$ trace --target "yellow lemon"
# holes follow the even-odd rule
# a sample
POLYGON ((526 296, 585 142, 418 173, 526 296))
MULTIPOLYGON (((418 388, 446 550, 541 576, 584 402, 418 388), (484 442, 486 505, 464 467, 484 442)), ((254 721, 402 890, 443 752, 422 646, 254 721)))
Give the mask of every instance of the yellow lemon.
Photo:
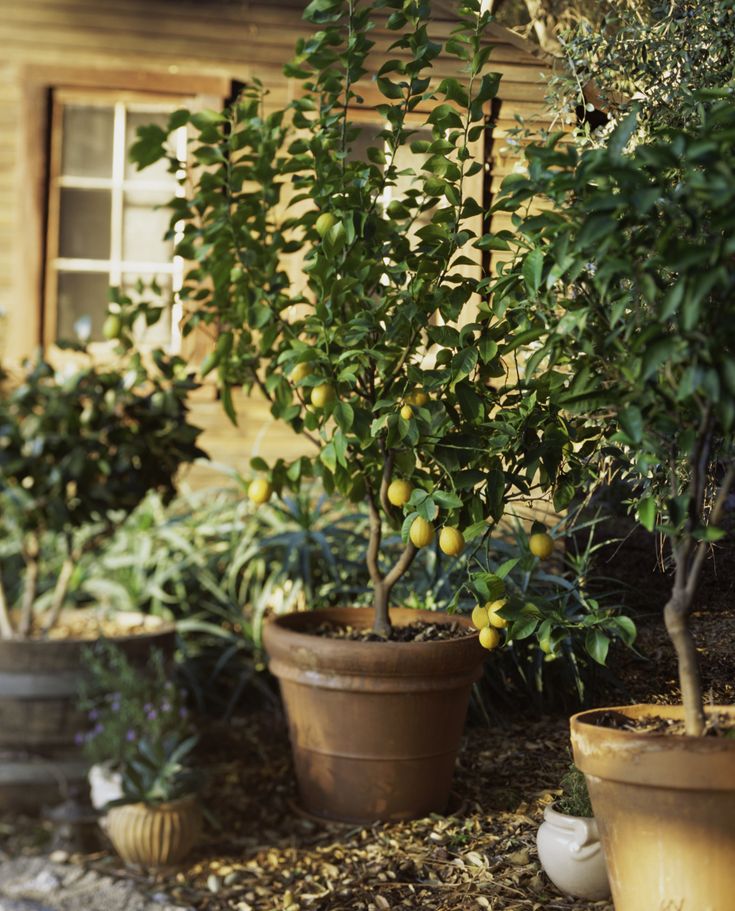
POLYGON ((387 496, 390 503, 395 506, 402 507, 410 498, 413 488, 411 484, 405 480, 398 479, 391 482, 387 491, 387 496))
POLYGON ((405 404, 407 405, 403 405, 400 411, 400 416, 405 420, 410 420, 413 416, 413 409, 409 405, 405 404))
POLYGON ((118 338, 122 328, 122 322, 119 316, 114 314, 110 314, 106 318, 103 324, 102 331, 104 338, 110 340, 118 338))
POLYGON ((293 383, 298 383, 304 379, 304 378, 312 373, 312 365, 308 362, 301 362, 296 364, 290 374, 290 378, 293 383))
POLYGON ((320 409, 333 402, 336 396, 334 387, 328 383, 324 383, 314 387, 311 392, 310 397, 310 401, 315 407, 320 409))
POLYGON ((444 553, 450 556, 457 556, 462 553, 465 543, 463 535, 456 527, 446 526, 441 531, 439 537, 439 546, 444 553))
POLYGON ((268 480, 264 478, 257 478, 251 482, 248 490, 248 494, 251 501, 257 505, 262 505, 270 499, 272 492, 272 487, 268 480))
POLYGON ((315 225, 317 233, 323 238, 327 233, 337 222, 336 216, 329 212, 322 213, 316 220, 315 225))
POLYGON ((478 605, 472 610, 471 619, 473 626, 477 629, 483 629, 489 625, 489 618, 487 608, 483 605, 478 605))
POLYGON ((507 599, 500 599, 493 602, 487 602, 486 607, 488 612, 490 625, 498 629, 506 628, 508 625, 508 621, 497 613, 504 607, 507 602, 507 599))
POLYGON ((537 533, 531 535, 529 541, 529 547, 531 554, 541 559, 548 559, 553 552, 554 546, 554 542, 550 535, 546 533, 537 533))
POLYGON ((501 635, 499 631, 491 626, 487 626, 480 630, 479 639, 481 645, 488 650, 493 650, 501 643, 501 635))
POLYGON ((427 405, 429 401, 429 397, 427 393, 421 390, 417 390, 406 397, 409 403, 418 407, 423 407, 427 405))
POLYGON ((411 525, 409 533, 410 540, 417 548, 421 548, 427 546, 433 541, 434 535, 434 528, 432 524, 421 517, 417 517, 411 525))

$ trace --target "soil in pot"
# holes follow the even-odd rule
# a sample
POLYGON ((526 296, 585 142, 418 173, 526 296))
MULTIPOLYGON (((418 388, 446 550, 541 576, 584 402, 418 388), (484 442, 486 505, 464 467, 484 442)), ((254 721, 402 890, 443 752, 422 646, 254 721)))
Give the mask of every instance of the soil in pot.
POLYGON ((339 639, 310 632, 324 624, 368 630, 374 613, 370 609, 342 608, 293 614, 271 620, 265 627, 264 640, 272 672, 279 680, 287 715, 300 794, 305 809, 314 816, 353 822, 409 819, 444 810, 448 802, 456 756, 459 748, 471 687, 480 674, 485 653, 466 618, 400 608, 391 612, 396 628, 414 623, 456 624, 469 634, 446 639, 406 642, 339 639))

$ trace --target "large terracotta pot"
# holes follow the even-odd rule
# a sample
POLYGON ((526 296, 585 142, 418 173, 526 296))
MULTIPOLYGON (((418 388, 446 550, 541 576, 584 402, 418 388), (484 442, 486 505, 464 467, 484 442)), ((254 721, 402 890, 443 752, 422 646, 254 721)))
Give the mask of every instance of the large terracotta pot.
MULTIPOLYGON (((340 608, 284 615, 266 623, 263 642, 270 657, 270 669, 279 680, 287 715, 298 783, 304 808, 316 816, 359 823, 416 818, 446 809, 472 684, 479 678, 484 654, 476 635, 447 640, 402 643, 352 641, 311 635, 308 631, 324 621, 369 628, 374 613, 368 608, 340 608)), ((418 620, 443 623, 458 622, 470 627, 469 619, 432 612, 395 608, 390 615, 395 626, 418 620)))
POLYGON ((128 804, 110 808, 106 815, 106 831, 116 850, 125 863, 151 868, 166 867, 180 863, 192 849, 199 836, 202 818, 201 809, 198 799, 194 796, 188 796, 178 800, 151 806, 142 803, 128 804))
MULTIPOLYGON (((606 712, 619 712, 633 718, 659 715, 668 718, 683 718, 681 706, 639 705, 581 712, 570 720, 575 763, 585 774, 604 849, 616 911, 731 911, 735 906, 735 739, 720 737, 693 737, 633 732, 595 725, 606 712)), ((708 712, 725 712, 735 721, 734 707, 711 707, 708 712)))
MULTIPOLYGON (((87 720, 76 708, 81 671, 81 652, 94 641, 73 639, 0 640, 0 808, 12 807, 33 810, 66 796, 71 790, 84 788, 88 765, 75 742, 75 735, 86 726, 87 720)), ((143 665, 154 647, 172 655, 175 643, 175 627, 156 618, 127 614, 122 616, 129 624, 145 622, 147 631, 111 638, 133 664, 143 665)))

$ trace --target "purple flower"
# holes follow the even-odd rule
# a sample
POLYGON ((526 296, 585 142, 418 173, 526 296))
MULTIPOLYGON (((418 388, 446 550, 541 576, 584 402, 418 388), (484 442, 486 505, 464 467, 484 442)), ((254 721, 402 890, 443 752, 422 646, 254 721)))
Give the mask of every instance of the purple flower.
POLYGON ((149 702, 145 704, 144 703, 143 710, 145 713, 149 713, 153 708, 153 704, 149 702))
POLYGON ((81 732, 77 732, 75 735, 74 740, 75 745, 79 746, 83 745, 86 740, 85 734, 81 732))
POLYGON ((92 734, 96 735, 101 734, 104 729, 103 725, 99 722, 94 726, 92 734))
POLYGON ((156 719, 158 714, 155 709, 151 708, 147 713, 146 716, 148 720, 152 721, 156 719))
POLYGON ((181 707, 179 711, 179 716, 183 719, 187 718, 188 716, 188 712, 186 708, 185 707, 181 707))
POLYGON ((133 729, 129 729, 126 734, 126 741, 131 742, 135 740, 136 738, 136 733, 133 729))
POLYGON ((111 704, 111 710, 114 712, 118 712, 120 708, 120 701, 118 700, 114 700, 111 704))
POLYGON ((96 721, 99 717, 99 713, 97 709, 95 708, 94 708, 89 711, 88 716, 89 720, 92 721, 96 721))
POLYGON ((162 713, 166 713, 170 712, 171 708, 171 704, 168 701, 164 701, 161 706, 161 711, 162 713))

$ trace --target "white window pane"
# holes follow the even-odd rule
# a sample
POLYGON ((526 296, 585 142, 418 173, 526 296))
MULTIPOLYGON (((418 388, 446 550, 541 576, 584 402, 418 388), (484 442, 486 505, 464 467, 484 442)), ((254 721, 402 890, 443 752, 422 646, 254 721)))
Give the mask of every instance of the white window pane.
POLYGON ((85 273, 61 272, 58 277, 57 296, 58 305, 57 316, 57 340, 78 340, 80 336, 89 333, 88 340, 93 341, 103 340, 102 327, 106 314, 108 302, 109 273, 85 273))
MULTIPOLYGON (((137 165, 130 161, 126 155, 125 176, 126 181, 162 181, 172 184, 172 193, 177 184, 175 175, 168 173, 168 163, 164 158, 141 171, 137 171, 137 165)), ((126 149, 129 149, 136 140, 137 129, 148 124, 155 124, 166 130, 169 117, 169 112, 157 112, 128 110, 126 118, 126 149)))
POLYGON ((137 190, 125 193, 123 207, 123 260, 141 262, 166 263, 171 261, 173 254, 173 241, 163 239, 168 230, 171 213, 165 206, 169 196, 137 190))
POLYGON ((63 119, 62 160, 61 172, 63 176, 77 176, 110 178, 112 174, 113 146, 113 122, 114 116, 112 107, 103 107, 69 104, 64 106, 63 119))
POLYGON ((64 188, 61 190, 60 217, 59 256, 67 258, 100 259, 109 259, 111 254, 111 196, 110 191, 64 188))

